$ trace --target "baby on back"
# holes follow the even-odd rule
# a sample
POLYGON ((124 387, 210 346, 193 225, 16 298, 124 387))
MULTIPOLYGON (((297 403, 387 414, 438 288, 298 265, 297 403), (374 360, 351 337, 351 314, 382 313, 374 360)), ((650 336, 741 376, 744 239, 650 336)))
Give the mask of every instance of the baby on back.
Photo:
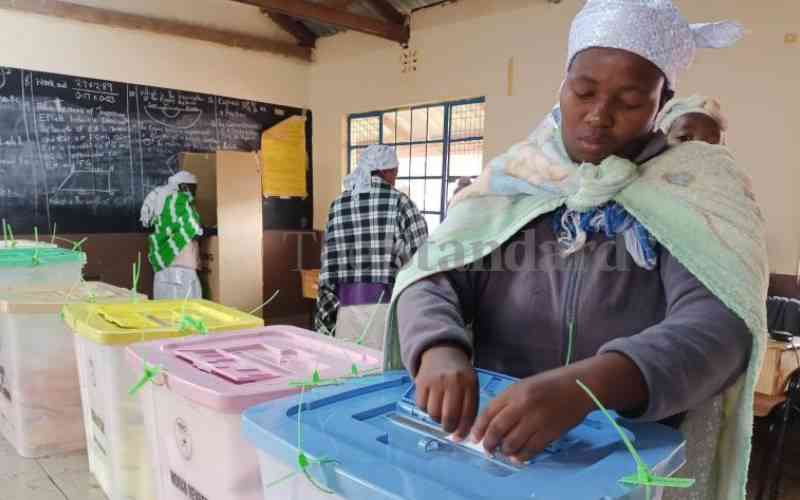
POLYGON ((667 103, 657 119, 657 127, 667 136, 668 144, 672 146, 689 141, 700 141, 715 145, 724 144, 724 135, 727 128, 727 121, 722 113, 719 101, 703 96, 696 95, 686 98, 675 98, 667 103))

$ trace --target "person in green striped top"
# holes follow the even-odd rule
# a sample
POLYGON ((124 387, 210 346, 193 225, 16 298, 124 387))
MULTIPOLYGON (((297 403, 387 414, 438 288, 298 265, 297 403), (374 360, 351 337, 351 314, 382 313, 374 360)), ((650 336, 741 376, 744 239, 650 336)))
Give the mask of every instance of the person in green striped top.
POLYGON ((148 259, 155 271, 154 286, 154 299, 202 298, 202 290, 197 273, 199 265, 199 247, 198 240, 203 234, 200 217, 194 205, 197 182, 195 176, 182 170, 168 179, 168 183, 153 190, 145 200, 142 210, 142 222, 145 227, 153 227, 153 232, 149 238, 149 248, 148 259))

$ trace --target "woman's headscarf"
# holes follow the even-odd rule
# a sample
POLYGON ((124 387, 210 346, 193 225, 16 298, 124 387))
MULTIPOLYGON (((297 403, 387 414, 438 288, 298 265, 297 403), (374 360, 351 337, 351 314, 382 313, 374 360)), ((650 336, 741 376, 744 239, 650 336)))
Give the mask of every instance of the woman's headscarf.
POLYGON ((150 227, 155 219, 160 215, 165 203, 166 199, 171 195, 178 192, 181 184, 197 184, 196 176, 186 171, 180 171, 168 178, 167 184, 155 188, 148 194, 143 203, 140 214, 140 221, 143 227, 150 227))
POLYGON ((352 173, 345 177, 344 184, 345 189, 351 191, 356 194, 368 191, 371 186, 371 181, 372 173, 377 171, 398 169, 399 165, 399 161, 394 147, 385 145, 371 145, 364 150, 359 159, 357 167, 352 173))
POLYGON ((743 37, 744 29, 739 23, 730 21, 698 24, 689 24, 670 0, 589 0, 573 22, 570 33, 567 66, 571 64, 576 55, 584 50, 597 47, 619 49, 634 53, 653 63, 664 73, 670 88, 674 88, 680 73, 690 67, 697 48, 724 48, 734 44, 743 37))

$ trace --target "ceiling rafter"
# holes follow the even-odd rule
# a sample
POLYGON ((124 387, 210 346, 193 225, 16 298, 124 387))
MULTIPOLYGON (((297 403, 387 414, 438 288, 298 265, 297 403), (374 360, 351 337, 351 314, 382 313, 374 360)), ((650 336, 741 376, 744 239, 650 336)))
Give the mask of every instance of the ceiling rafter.
POLYGON ((398 10, 387 0, 368 0, 369 3, 386 19, 391 22, 396 24, 405 25, 407 21, 407 16, 398 10))
POLYGON ((318 36, 309 29, 301 22, 284 14, 274 13, 264 10, 263 12, 274 22, 281 28, 295 37, 301 47, 315 48, 318 36))
POLYGON ((205 41, 245 49, 273 53, 306 61, 311 61, 311 49, 276 40, 177 21, 126 13, 107 9, 86 6, 58 0, 0 0, 0 9, 47 16, 74 21, 141 31, 205 41))
POLYGON ((325 5, 314 3, 304 0, 232 0, 234 1, 259 7, 271 13, 276 13, 304 20, 311 21, 360 32, 384 38, 404 44, 408 43, 410 36, 408 25, 384 21, 338 9, 325 5))

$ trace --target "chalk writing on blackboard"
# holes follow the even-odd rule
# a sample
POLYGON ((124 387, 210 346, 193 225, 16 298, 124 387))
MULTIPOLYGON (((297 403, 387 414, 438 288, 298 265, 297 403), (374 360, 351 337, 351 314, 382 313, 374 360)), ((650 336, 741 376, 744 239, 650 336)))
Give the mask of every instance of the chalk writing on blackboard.
MULTIPOLYGON (((302 114, 301 109, 193 92, 64 75, 0 67, 0 213, 22 232, 37 226, 42 230, 56 224, 61 232, 139 232, 138 211, 142 201, 151 189, 161 184, 176 171, 178 154, 183 151, 210 152, 220 149, 258 150, 261 132, 283 119, 275 110, 280 109, 290 116, 302 114)), ((305 229, 299 221, 310 219, 311 209, 310 199, 277 207, 274 200, 265 202, 282 228, 305 229)))

